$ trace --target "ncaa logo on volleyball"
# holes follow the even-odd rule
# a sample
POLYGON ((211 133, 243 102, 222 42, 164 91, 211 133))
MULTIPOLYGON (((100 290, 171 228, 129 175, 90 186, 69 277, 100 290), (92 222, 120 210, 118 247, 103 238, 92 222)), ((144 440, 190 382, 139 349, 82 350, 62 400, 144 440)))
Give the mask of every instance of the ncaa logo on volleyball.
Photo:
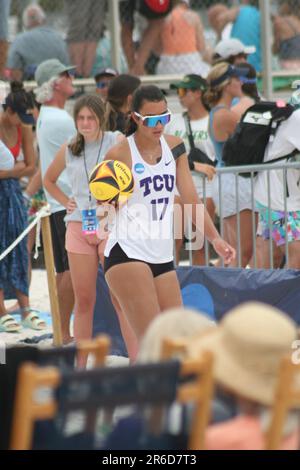
POLYGON ((142 174, 145 170, 145 168, 143 164, 142 163, 138 163, 134 165, 134 171, 138 174, 142 174))

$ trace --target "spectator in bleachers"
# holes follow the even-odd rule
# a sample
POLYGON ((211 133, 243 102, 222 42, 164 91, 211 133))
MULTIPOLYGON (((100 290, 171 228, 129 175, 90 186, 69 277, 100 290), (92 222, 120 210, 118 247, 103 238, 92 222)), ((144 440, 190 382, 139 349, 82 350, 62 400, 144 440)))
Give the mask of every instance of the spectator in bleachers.
POLYGON ((5 68, 7 57, 8 45, 9 47, 8 40, 8 21, 10 10, 11 0, 0 0, 0 13, 1 11, 0 18, 0 78, 4 78, 5 74, 5 68))
POLYGON ((109 84, 112 79, 118 76, 118 72, 115 69, 111 68, 106 68, 102 70, 101 70, 96 73, 94 77, 96 85, 96 93, 98 93, 105 102, 107 99, 107 93, 109 84))
POLYGON ((216 34, 216 36, 217 42, 222 41, 221 40, 230 38, 231 31, 232 27, 232 23, 228 23, 223 27, 222 23, 220 26, 218 19, 218 17, 227 11, 227 9, 226 5, 219 3, 217 3, 209 8, 207 11, 208 20, 210 25, 216 34))
MULTIPOLYGON (((226 63, 220 63, 213 67, 207 79, 208 83, 208 88, 204 95, 204 99, 211 108, 210 113, 209 130, 211 139, 214 145, 216 158, 218 167, 225 166, 222 158, 223 148, 226 141, 235 131, 239 118, 231 109, 232 100, 237 97, 241 98, 242 94, 240 77, 245 73, 242 68, 238 68, 226 63)), ((241 266, 245 268, 251 258, 253 250, 251 232, 252 234, 252 222, 251 185, 250 179, 243 178, 238 175, 238 194, 236 194, 235 183, 235 176, 232 172, 221 175, 221 186, 219 189, 219 182, 216 177, 213 181, 213 185, 212 192, 215 205, 219 216, 223 219, 224 227, 224 234, 226 241, 234 247, 238 247, 237 232, 237 224, 239 211, 240 229, 241 266), (236 201, 237 196, 239 199, 238 211, 236 201), (222 201, 222 205, 220 208, 220 201, 222 201)), ((238 260, 234 260, 232 266, 236 266, 238 260)))
POLYGON ((245 46, 240 40, 233 38, 229 38, 221 41, 217 44, 214 50, 213 59, 213 63, 226 62, 232 65, 236 65, 245 63, 248 59, 249 54, 255 53, 255 46, 245 46))
MULTIPOLYGON (((202 351, 211 351, 214 355, 214 367, 213 372, 216 383, 234 397, 239 403, 239 415, 225 422, 211 425, 206 432, 206 450, 263 450, 266 444, 265 435, 269 428, 270 422, 270 410, 273 404, 275 388, 277 384, 280 363, 283 357, 291 352, 291 345, 297 337, 297 326, 292 319, 282 312, 271 306, 252 302, 238 306, 225 315, 217 328, 190 343, 189 351, 192 356, 198 358, 202 351)), ((294 450, 298 449, 298 413, 294 412, 289 414, 284 427, 281 449, 294 450)))
POLYGON ((69 22, 67 36, 67 40, 71 62, 76 66, 76 73, 78 77, 89 77, 94 63, 98 42, 104 28, 104 21, 107 4, 107 0, 65 0, 66 11, 69 22))
POLYGON ((199 15, 191 10, 189 6, 189 0, 180 0, 167 17, 164 22, 160 32, 160 45, 161 43, 160 58, 157 67, 157 74, 180 74, 197 74, 206 77, 210 67, 205 61, 206 55, 206 47, 203 26, 199 15))
MULTIPOLYGON (((95 58, 91 72, 91 74, 94 78, 98 72, 107 68, 115 68, 112 60, 113 51, 112 50, 113 45, 112 42, 112 37, 111 32, 107 29, 105 29, 102 34, 97 46, 95 58)), ((119 65, 119 73, 125 73, 128 69, 126 59, 124 54, 122 49, 118 51, 120 64, 119 65)))
POLYGON ((160 0, 160 2, 149 0, 120 0, 120 7, 121 33, 122 44, 127 61, 130 74, 145 75, 145 65, 158 40, 165 16, 170 12, 172 5, 172 0, 160 0), (133 39, 134 21, 134 16, 136 12, 142 15, 147 21, 147 26, 142 35, 138 48, 136 49, 133 39))
POLYGON ((48 59, 55 58, 68 65, 69 59, 67 49, 64 41, 60 35, 46 24, 46 15, 42 8, 36 4, 31 4, 23 11, 23 25, 26 31, 17 35, 9 49, 7 64, 10 79, 15 80, 29 80, 33 79, 35 70, 40 63, 48 59))
POLYGON ((273 30, 274 34, 273 53, 278 55, 281 67, 285 69, 300 69, 300 7, 298 2, 288 0, 283 2, 279 9, 278 14, 273 17, 273 30))
POLYGON ((218 16, 218 23, 220 28, 224 28, 227 23, 233 23, 231 34, 231 38, 239 39, 245 46, 250 46, 254 45, 256 49, 254 53, 249 55, 248 62, 252 64, 257 71, 261 71, 261 37, 260 39, 261 31, 261 24, 260 12, 258 8, 258 0, 242 0, 240 6, 229 8, 218 16))

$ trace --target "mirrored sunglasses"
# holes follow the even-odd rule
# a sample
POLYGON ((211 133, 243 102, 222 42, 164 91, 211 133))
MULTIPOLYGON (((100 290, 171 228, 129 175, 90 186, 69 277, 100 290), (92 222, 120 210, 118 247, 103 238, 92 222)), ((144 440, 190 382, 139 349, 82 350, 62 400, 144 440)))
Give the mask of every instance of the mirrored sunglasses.
POLYGON ((177 94, 180 98, 184 97, 187 93, 188 90, 184 88, 177 88, 177 94))
POLYGON ((155 127, 159 124, 163 125, 164 126, 170 122, 171 118, 171 114, 168 110, 168 112, 160 115, 156 115, 150 116, 152 115, 147 116, 143 116, 135 111, 134 113, 138 118, 142 120, 143 125, 147 127, 155 127))

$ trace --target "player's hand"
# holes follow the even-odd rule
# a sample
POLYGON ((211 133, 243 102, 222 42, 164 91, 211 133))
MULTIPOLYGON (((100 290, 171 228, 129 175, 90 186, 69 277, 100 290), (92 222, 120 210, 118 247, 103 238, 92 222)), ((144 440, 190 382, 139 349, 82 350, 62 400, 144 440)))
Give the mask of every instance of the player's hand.
POLYGON ((231 263, 235 258, 236 257, 236 253, 235 249, 230 246, 227 242, 220 237, 216 237, 212 242, 212 244, 217 254, 223 258, 225 264, 227 265, 231 263))
POLYGON ((206 164, 197 162, 194 162, 194 167, 195 171, 202 173, 203 173, 207 176, 208 180, 212 180, 216 173, 216 168, 211 165, 206 164))
POLYGON ((100 242, 100 240, 97 236, 97 234, 87 234, 85 238, 88 244, 91 245, 97 246, 100 242))
POLYGON ((66 208, 67 214, 70 214, 74 212, 74 211, 77 207, 77 206, 76 202, 74 198, 70 198, 68 201, 66 208))

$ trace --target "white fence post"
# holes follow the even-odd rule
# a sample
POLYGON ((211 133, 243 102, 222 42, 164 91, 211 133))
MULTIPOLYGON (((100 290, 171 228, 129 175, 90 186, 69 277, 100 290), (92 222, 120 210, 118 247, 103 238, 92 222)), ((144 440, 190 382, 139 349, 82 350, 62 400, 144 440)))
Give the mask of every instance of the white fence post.
POLYGON ((109 0, 108 4, 109 8, 109 18, 111 38, 111 59, 113 67, 120 71, 121 69, 121 52, 120 29, 120 25, 119 4, 119 0, 109 0))
POLYGON ((263 96, 267 99, 272 101, 273 94, 272 71, 272 37, 271 20, 271 15, 270 0, 260 0, 259 6, 261 13, 261 30, 262 52, 262 65, 263 87, 263 96))

